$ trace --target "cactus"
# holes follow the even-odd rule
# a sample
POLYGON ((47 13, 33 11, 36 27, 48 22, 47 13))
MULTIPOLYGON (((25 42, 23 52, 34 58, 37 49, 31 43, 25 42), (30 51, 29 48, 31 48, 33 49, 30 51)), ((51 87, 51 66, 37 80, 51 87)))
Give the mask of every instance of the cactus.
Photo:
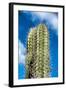
POLYGON ((27 48, 26 63, 26 78, 40 78, 49 77, 50 67, 49 62, 50 64, 49 59, 49 34, 46 26, 42 24, 39 24, 36 28, 32 28, 29 33, 28 36, 27 44, 27 48))

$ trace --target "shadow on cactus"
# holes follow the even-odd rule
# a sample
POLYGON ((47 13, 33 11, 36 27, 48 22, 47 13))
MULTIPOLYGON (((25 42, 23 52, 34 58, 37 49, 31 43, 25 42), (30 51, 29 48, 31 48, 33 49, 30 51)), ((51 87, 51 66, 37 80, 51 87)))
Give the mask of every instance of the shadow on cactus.
POLYGON ((27 45, 27 49, 26 62, 25 60, 26 64, 26 74, 25 78, 45 78, 49 77, 50 68, 50 64, 49 51, 49 35, 47 27, 43 24, 39 24, 37 27, 33 28, 31 28, 29 33, 28 36, 27 45))

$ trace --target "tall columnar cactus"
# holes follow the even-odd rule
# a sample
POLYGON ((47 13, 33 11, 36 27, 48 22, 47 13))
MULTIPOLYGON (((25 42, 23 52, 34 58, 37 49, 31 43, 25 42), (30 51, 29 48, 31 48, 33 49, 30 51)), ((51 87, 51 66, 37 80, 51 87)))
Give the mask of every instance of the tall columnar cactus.
POLYGON ((49 63, 49 36, 48 31, 46 26, 42 24, 39 24, 36 28, 32 28, 30 31, 28 35, 27 48, 26 63, 26 78, 38 78, 49 77, 50 66, 49 63))

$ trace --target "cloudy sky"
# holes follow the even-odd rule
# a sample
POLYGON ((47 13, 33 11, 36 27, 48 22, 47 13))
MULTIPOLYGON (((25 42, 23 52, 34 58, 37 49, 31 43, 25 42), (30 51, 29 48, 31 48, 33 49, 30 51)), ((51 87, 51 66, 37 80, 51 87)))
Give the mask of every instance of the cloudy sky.
POLYGON ((54 12, 56 13, 48 12, 41 12, 27 11, 19 11, 18 16, 18 27, 19 25, 18 30, 18 32, 19 36, 18 34, 19 38, 18 36, 19 42, 19 56, 18 71, 18 78, 21 79, 25 78, 25 63, 26 49, 27 40, 27 36, 30 31, 30 28, 34 27, 41 23, 46 25, 48 29, 49 34, 50 44, 49 49, 50 47, 50 66, 51 68, 50 77, 57 77, 58 75, 58 13, 54 12))

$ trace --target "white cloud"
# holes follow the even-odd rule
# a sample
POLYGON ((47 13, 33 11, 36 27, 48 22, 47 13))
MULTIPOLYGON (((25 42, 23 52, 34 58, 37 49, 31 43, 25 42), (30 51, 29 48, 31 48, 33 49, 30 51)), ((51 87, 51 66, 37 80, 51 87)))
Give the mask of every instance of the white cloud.
POLYGON ((40 21, 41 21, 45 20, 52 25, 53 28, 57 30, 58 28, 58 18, 55 14, 50 12, 51 13, 43 12, 33 12, 31 13, 32 15, 32 20, 35 21, 37 17, 40 21))
POLYGON ((24 43, 21 43, 20 39, 19 41, 19 63, 25 64, 25 59, 26 53, 26 49, 23 44, 24 43))

